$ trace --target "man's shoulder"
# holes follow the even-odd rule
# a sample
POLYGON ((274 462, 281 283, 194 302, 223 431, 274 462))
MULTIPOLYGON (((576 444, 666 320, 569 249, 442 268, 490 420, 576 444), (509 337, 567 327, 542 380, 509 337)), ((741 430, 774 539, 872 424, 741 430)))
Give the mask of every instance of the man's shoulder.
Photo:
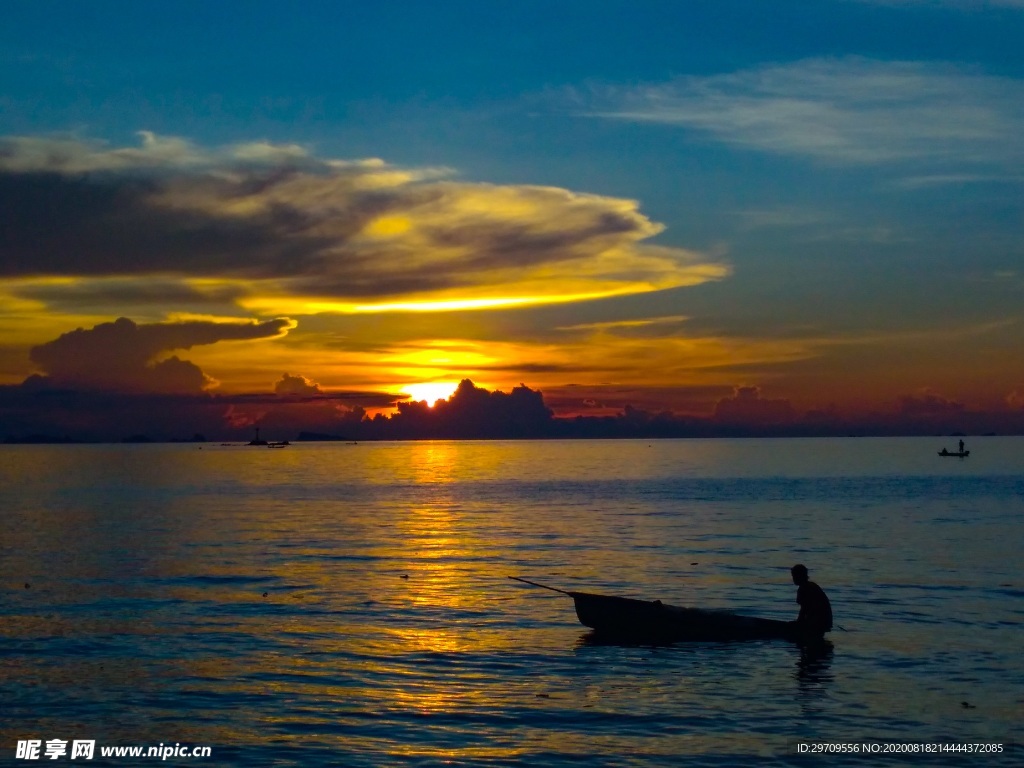
POLYGON ((812 581, 808 581, 801 585, 799 589, 800 592, 807 593, 819 594, 824 596, 824 590, 816 583, 812 581))

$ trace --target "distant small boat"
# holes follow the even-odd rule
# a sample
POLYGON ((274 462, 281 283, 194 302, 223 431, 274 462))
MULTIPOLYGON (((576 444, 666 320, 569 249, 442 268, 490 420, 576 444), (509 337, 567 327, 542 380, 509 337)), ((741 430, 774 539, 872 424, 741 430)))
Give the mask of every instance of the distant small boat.
POLYGON ((782 639, 798 642, 807 639, 794 622, 738 615, 729 612, 671 606, 658 601, 649 601, 590 593, 563 590, 509 575, 511 579, 565 594, 573 598, 578 619, 583 624, 602 636, 635 641, 652 642, 703 641, 725 642, 767 639, 782 639))
POLYGON ((969 456, 970 452, 969 450, 962 451, 958 452, 950 452, 944 448, 938 452, 938 456, 949 457, 956 457, 963 458, 969 456))

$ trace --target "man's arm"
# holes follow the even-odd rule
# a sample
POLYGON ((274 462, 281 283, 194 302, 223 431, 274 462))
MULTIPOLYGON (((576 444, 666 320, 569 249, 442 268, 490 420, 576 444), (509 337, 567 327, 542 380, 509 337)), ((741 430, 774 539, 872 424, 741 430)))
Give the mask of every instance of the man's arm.
POLYGON ((797 590, 796 601, 800 606, 800 608, 796 622, 804 622, 807 617, 806 594, 805 585, 800 585, 797 590))

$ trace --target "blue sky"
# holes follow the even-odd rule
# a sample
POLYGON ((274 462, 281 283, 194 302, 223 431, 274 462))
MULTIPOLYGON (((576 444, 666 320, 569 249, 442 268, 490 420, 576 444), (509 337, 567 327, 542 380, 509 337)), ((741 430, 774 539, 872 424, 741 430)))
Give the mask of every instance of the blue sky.
MULTIPOLYGON (((569 271, 536 271, 567 285, 559 300, 420 315, 389 309, 371 318, 263 300, 207 307, 209 317, 265 321, 284 312, 297 323, 273 361, 331 387, 396 388, 417 378, 455 380, 463 373, 500 388, 523 381, 556 393, 571 384, 596 394, 651 391, 650 404, 708 410, 741 386, 791 401, 798 411, 834 404, 862 410, 894 408, 908 395, 975 409, 1012 408, 1024 400, 1022 338, 1024 258, 1024 1, 835 0, 715 2, 321 3, 8 2, 0 35, 0 136, 21 137, 6 150, 12 173, 49 169, 42 146, 57 141, 94 159, 59 173, 114 172, 105 153, 141 145, 140 130, 155 138, 145 151, 160 154, 161 174, 206 172, 242 144, 293 148, 318 161, 377 159, 410 175, 418 192, 458 197, 462 233, 500 225, 465 218, 469 198, 509 210, 554 216, 562 203, 536 190, 551 187, 580 196, 600 223, 623 215, 569 271), (369 347, 371 338, 409 365, 383 380, 356 366, 316 366, 315 344, 341 357, 369 347), (417 349, 465 350, 476 344, 505 349, 505 358, 478 365, 469 353, 423 363, 417 349), (585 343, 623 357, 618 367, 579 362, 585 343), (598 267, 586 259, 635 248, 628 260, 598 267), (635 201, 635 214, 616 201, 635 201)), ((13 384, 35 371, 28 350, 80 325, 129 314, 140 322, 162 322, 195 310, 100 291, 110 304, 71 312, 69 301, 24 280, 77 278, 100 268, 65 262, 58 268, 9 270, 10 294, 55 318, 67 311, 67 327, 9 316, 5 326, 13 339, 0 354, 0 378, 13 384)), ((246 389, 261 379, 217 346, 194 358, 206 371, 218 356, 226 362, 209 377, 246 389)), ((466 301, 493 297, 509 276, 492 270, 488 278, 448 275, 445 300, 462 284, 466 301)), ((396 238, 409 222, 387 218, 365 231, 396 238)), ((160 270, 105 271, 106 277, 169 277, 166 263, 160 270)), ((593 242, 594 226, 579 224, 576 237, 593 242)), ((456 214, 431 210, 431 226, 456 214)), ((199 273, 181 269, 173 279, 196 280, 199 273)), ((511 257, 510 264, 532 263, 530 254, 511 257)))

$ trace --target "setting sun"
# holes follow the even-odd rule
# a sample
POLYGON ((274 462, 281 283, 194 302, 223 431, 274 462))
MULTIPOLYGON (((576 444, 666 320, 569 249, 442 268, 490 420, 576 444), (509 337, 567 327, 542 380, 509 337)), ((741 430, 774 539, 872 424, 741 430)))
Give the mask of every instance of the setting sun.
POLYGON ((438 382, 427 382, 408 385, 404 386, 401 391, 410 395, 413 401, 425 401, 432 407, 437 400, 443 400, 447 399, 454 393, 458 386, 458 382, 454 381, 442 381, 438 382))

